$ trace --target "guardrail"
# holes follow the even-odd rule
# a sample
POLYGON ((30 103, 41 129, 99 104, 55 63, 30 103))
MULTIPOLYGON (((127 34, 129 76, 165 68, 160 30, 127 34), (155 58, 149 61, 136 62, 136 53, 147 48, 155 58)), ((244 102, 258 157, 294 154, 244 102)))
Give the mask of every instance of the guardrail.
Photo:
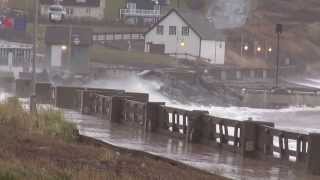
MULTIPOLYGON (((209 145, 213 145, 223 150, 228 150, 238 154, 243 157, 248 157, 266 160, 264 159, 280 160, 286 163, 294 163, 299 167, 303 167, 311 173, 316 174, 320 174, 320 134, 312 133, 308 134, 288 131, 274 128, 274 123, 248 120, 246 121, 239 121, 211 116, 207 111, 191 111, 167 106, 161 102, 149 102, 148 98, 148 94, 138 93, 128 93, 121 90, 99 89, 72 87, 54 87, 45 93, 37 93, 37 99, 54 99, 55 104, 61 108, 70 108, 78 110, 83 113, 97 116, 101 115, 104 119, 130 126, 144 128, 144 130, 153 133, 161 133, 176 138, 184 139, 189 142, 194 143, 203 143, 209 145), (38 96, 46 96, 41 98, 38 96)), ((49 90, 42 83, 41 88, 44 92, 49 90)))

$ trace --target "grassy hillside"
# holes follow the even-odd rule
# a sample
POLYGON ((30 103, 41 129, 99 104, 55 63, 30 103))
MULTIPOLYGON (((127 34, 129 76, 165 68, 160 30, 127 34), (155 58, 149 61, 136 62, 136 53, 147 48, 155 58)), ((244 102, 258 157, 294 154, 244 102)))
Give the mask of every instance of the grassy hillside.
POLYGON ((120 11, 119 10, 120 8, 124 8, 125 6, 126 0, 106 0, 106 6, 105 13, 106 19, 110 21, 120 18, 119 15, 120 11))
POLYGON ((37 115, 25 112, 15 97, 5 102, 0 102, 0 180, 107 180, 182 180, 180 179, 191 180, 199 179, 206 180, 225 180, 225 178, 218 176, 209 174, 175 162, 157 158, 153 156, 128 150, 123 150, 111 146, 94 144, 87 141, 79 140, 79 136, 75 133, 75 126, 65 121, 61 112, 53 110, 40 110, 37 115))
POLYGON ((140 52, 131 52, 112 49, 101 46, 96 45, 91 48, 91 62, 96 62, 109 64, 128 65, 137 66, 141 65, 142 66, 146 65, 146 66, 150 65, 163 66, 173 66, 177 65, 177 62, 175 58, 163 55, 149 54, 144 53, 140 52))

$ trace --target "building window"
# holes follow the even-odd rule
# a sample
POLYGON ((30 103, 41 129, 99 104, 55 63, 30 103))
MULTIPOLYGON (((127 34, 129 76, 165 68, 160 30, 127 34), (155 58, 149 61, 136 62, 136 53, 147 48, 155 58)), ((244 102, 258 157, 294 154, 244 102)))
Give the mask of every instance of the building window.
POLYGON ((169 26, 169 35, 176 35, 176 26, 169 26))
POLYGON ((185 26, 183 26, 182 29, 182 35, 185 36, 189 36, 189 27, 185 26))
POLYGON ((220 42, 219 44, 219 48, 222 48, 222 43, 220 42))
POLYGON ((158 35, 163 35, 164 27, 162 25, 158 25, 156 31, 158 35))

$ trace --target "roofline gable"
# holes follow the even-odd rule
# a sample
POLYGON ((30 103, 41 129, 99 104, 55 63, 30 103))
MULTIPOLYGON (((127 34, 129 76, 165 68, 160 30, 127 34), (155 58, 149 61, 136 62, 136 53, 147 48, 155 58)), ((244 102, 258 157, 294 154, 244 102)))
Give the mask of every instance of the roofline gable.
POLYGON ((201 38, 199 39, 203 39, 199 32, 198 31, 197 32, 195 28, 191 26, 191 24, 187 21, 186 20, 175 8, 173 8, 164 16, 156 23, 147 30, 144 34, 145 36, 157 26, 166 18, 172 13, 175 12, 189 27, 201 38))

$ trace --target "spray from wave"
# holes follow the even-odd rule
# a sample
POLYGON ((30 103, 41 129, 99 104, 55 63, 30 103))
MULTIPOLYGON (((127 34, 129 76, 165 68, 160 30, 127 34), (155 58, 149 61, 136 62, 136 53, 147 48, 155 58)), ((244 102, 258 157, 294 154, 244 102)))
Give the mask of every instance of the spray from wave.
POLYGON ((204 106, 199 104, 195 104, 191 102, 187 104, 180 103, 176 101, 172 101, 170 98, 163 95, 159 91, 162 85, 161 82, 145 80, 137 76, 130 76, 132 77, 127 77, 108 79, 102 79, 93 81, 85 86, 93 87, 113 89, 122 89, 127 91, 148 93, 150 96, 150 101, 157 102, 166 102, 166 105, 183 109, 192 110, 202 110, 207 111, 213 116, 225 118, 230 119, 241 120, 247 120, 251 118, 258 121, 267 121, 274 122, 277 126, 282 128, 296 130, 313 131, 317 130, 318 132, 320 128, 320 121, 316 120, 320 118, 320 107, 310 108, 312 107, 292 107, 284 109, 277 110, 271 109, 259 109, 244 107, 233 107, 235 106, 228 107, 208 106, 204 106))

